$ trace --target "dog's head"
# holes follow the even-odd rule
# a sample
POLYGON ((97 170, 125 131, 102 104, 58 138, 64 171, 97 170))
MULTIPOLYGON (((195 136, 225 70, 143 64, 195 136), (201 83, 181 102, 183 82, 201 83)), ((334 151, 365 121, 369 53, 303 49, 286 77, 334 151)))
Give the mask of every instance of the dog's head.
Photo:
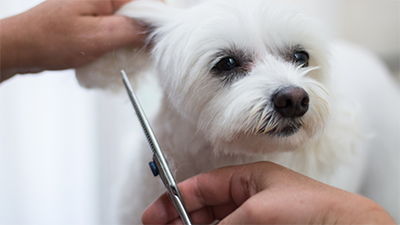
POLYGON ((318 22, 292 7, 263 0, 212 0, 186 10, 176 10, 156 1, 135 1, 130 3, 119 12, 144 22, 150 29, 150 37, 153 44, 152 56, 165 92, 172 106, 185 117, 194 122, 198 128, 219 151, 238 153, 243 151, 254 153, 295 150, 312 138, 320 134, 329 116, 328 92, 327 87, 328 60, 322 27, 318 22))

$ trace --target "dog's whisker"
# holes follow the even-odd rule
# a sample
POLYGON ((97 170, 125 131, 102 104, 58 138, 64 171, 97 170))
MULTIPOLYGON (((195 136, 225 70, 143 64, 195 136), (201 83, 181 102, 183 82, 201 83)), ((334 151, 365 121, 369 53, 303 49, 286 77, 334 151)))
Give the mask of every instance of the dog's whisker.
POLYGON ((297 70, 302 72, 301 73, 300 75, 302 76, 306 76, 308 73, 318 69, 320 69, 320 67, 319 66, 313 67, 309 67, 306 69, 303 68, 302 65, 301 65, 297 67, 297 70))
POLYGON ((319 114, 317 114, 320 119, 319 122, 320 120, 320 124, 322 124, 322 129, 324 130, 325 129, 325 125, 323 115, 320 107, 317 105, 318 113, 319 114))
POLYGON ((264 101, 260 101, 257 105, 255 105, 250 113, 246 122, 248 124, 249 121, 252 120, 253 116, 255 116, 257 112, 259 112, 262 108, 263 104, 265 104, 264 101))
POLYGON ((257 126, 256 129, 256 130, 260 130, 260 128, 263 124, 265 120, 265 118, 267 114, 267 110, 265 109, 262 114, 259 121, 257 126))
MULTIPOLYGON (((324 106, 326 112, 329 116, 328 102, 320 96, 312 89, 309 90, 314 94, 314 95, 317 99, 321 101, 323 106, 324 106)), ((320 104, 315 104, 318 105, 320 104)))
POLYGON ((268 126, 268 123, 263 130, 258 131, 258 132, 263 131, 260 133, 265 134, 272 130, 272 127, 268 126))
POLYGON ((324 99, 311 89, 310 89, 313 94, 320 100, 322 101, 325 106, 328 105, 327 101, 324 99))
POLYGON ((319 105, 316 105, 318 118, 319 118, 318 121, 323 124, 324 121, 322 111, 319 105))
POLYGON ((324 91, 327 96, 329 96, 329 92, 325 89, 327 88, 325 88, 320 84, 316 82, 313 82, 313 84, 320 88, 323 92, 324 91))
POLYGON ((265 134, 272 131, 274 128, 275 127, 269 127, 268 129, 264 129, 266 130, 262 133, 265 134))
POLYGON ((313 119, 312 120, 311 119, 309 123, 306 123, 308 128, 310 127, 314 127, 316 125, 316 121, 317 120, 313 119))
POLYGON ((330 95, 327 89, 320 83, 312 79, 308 79, 306 83, 307 83, 316 87, 321 90, 328 96, 330 95))
POLYGON ((263 132, 261 133, 265 134, 272 131, 275 127, 274 124, 277 123, 273 121, 275 121, 275 117, 274 119, 270 119, 265 127, 263 132))
POLYGON ((329 110, 327 101, 322 98, 318 96, 318 99, 322 101, 322 105, 325 109, 326 114, 329 116, 330 115, 330 111, 329 110))
POLYGON ((273 119, 269 119, 268 123, 266 125, 263 134, 264 132, 264 134, 269 132, 276 128, 277 126, 278 121, 277 120, 275 116, 273 119))
POLYGON ((317 98, 323 103, 320 105, 324 106, 325 110, 325 112, 329 115, 330 112, 329 111, 327 104, 327 102, 323 99, 321 97, 317 96, 317 98))

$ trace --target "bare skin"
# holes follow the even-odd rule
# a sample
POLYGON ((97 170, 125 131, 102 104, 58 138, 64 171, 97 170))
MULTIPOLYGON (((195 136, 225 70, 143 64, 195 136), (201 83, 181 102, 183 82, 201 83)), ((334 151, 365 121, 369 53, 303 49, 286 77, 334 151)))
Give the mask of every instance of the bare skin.
POLYGON ((18 73, 34 73, 46 70, 58 70, 82 66, 96 59, 106 53, 116 48, 127 46, 138 47, 142 42, 144 37, 142 28, 126 17, 111 15, 129 0, 103 0, 99 1, 87 0, 47 0, 41 4, 21 14, 1 20, 0 44, 1 50, 1 64, 0 83, 18 73))
MULTIPOLYGON (((362 196, 341 190, 324 184, 276 164, 268 162, 260 162, 251 164, 221 168, 189 179, 178 185, 182 193, 194 224, 209 224, 216 220, 221 220, 219 224, 397 224, 381 206, 362 196)), ((145 211, 142 217, 143 224, 183 224, 166 194, 164 194, 145 211)))

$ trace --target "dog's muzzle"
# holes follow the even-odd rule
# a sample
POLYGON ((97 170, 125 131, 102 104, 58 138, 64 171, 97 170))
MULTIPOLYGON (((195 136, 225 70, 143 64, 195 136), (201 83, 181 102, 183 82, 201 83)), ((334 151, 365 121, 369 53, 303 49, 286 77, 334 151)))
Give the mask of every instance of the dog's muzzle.
MULTIPOLYGON (((264 116, 261 116, 260 122, 256 132, 260 134, 266 134, 284 137, 290 136, 294 134, 302 127, 303 123, 302 116, 308 111, 310 99, 308 93, 302 88, 294 86, 289 86, 287 87, 279 88, 273 95, 271 101, 273 104, 274 109, 264 116)), ((262 114, 262 111, 259 112, 262 114)))

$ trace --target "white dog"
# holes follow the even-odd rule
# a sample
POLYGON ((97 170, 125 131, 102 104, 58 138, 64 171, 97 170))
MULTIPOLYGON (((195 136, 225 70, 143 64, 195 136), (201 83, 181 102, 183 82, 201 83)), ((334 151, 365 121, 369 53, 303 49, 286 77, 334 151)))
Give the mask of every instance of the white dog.
MULTIPOLYGON (((178 182, 197 174, 223 166, 265 160, 273 161, 326 183, 351 191, 365 194, 382 205, 398 220, 399 200, 398 162, 392 160, 397 157, 399 128, 394 125, 399 108, 392 101, 398 101, 399 92, 386 75, 386 71, 376 59, 364 51, 343 43, 328 41, 323 25, 300 11, 289 6, 260 0, 212 0, 186 10, 173 8, 157 1, 138 0, 127 4, 117 13, 136 19, 149 29, 149 45, 142 51, 123 49, 107 55, 91 65, 77 70, 77 76, 81 84, 87 87, 111 87, 122 84, 119 69, 124 69, 133 77, 149 65, 155 67, 164 95, 160 110, 154 126, 160 145, 172 164, 178 182), (118 69, 113 65, 116 60, 119 65, 118 69), (375 161, 369 161, 371 153, 375 161)), ((147 205, 165 191, 160 181, 148 175, 147 160, 150 156, 148 148, 144 145, 143 156, 135 156, 135 168, 128 179, 121 209, 122 223, 139 223, 141 214, 147 205)))

